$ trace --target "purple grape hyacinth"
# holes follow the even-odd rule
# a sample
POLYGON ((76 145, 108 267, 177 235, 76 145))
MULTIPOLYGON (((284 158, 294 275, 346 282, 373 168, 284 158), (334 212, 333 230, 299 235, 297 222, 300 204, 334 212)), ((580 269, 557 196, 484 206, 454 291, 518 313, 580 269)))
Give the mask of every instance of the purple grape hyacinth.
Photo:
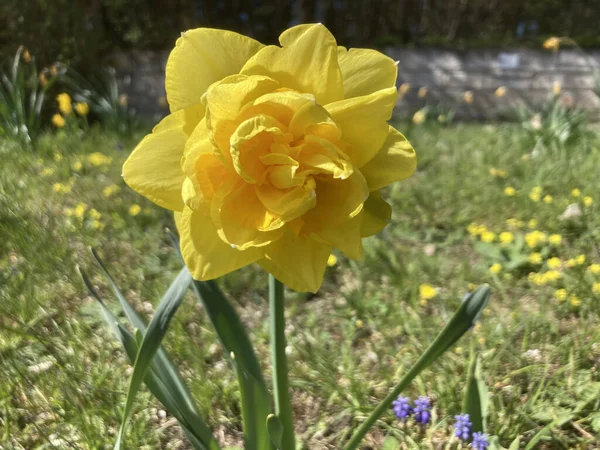
POLYGON ((424 396, 420 396, 415 400, 414 415, 415 421, 425 426, 429 421, 431 415, 430 413, 431 407, 431 403, 428 397, 424 396))
POLYGON ((396 416, 399 420, 406 421, 407 418, 413 413, 413 409, 410 405, 410 401, 409 397, 404 397, 400 394, 397 399, 393 403, 393 411, 396 416))
POLYGON ((489 443, 487 440, 487 434, 480 432, 476 432, 474 433, 473 434, 473 440, 471 444, 472 449, 477 450, 487 450, 489 443))
POLYGON ((464 414, 460 415, 456 415, 455 418, 456 421, 454 425, 455 431, 455 435, 461 440, 466 441, 470 438, 471 432, 472 423, 470 420, 469 414, 464 414))

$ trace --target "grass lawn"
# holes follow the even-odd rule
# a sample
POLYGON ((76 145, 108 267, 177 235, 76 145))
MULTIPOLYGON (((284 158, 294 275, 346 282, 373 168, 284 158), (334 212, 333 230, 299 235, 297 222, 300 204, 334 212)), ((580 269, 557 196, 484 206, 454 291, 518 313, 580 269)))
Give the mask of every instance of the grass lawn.
MULTIPOLYGON (((379 235, 365 241, 365 261, 353 262, 338 254, 338 264, 328 270, 322 290, 314 297, 289 292, 287 299, 289 353, 297 432, 306 449, 336 448, 420 355, 474 284, 488 282, 494 293, 482 321, 452 349, 413 383, 406 395, 430 395, 434 405, 432 424, 426 429, 398 422, 390 411, 371 433, 366 443, 377 450, 387 434, 394 436, 407 448, 448 448, 455 414, 460 412, 471 351, 480 353, 489 396, 489 433, 497 436, 506 448, 518 434, 535 448, 597 449, 600 430, 600 283, 600 250, 600 145, 593 137, 585 144, 568 145, 560 151, 534 150, 517 125, 460 125, 446 129, 429 123, 420 127, 401 124, 419 154, 419 169, 410 180, 395 185, 386 194, 393 207, 393 222, 379 235), (419 285, 433 285, 436 295, 428 300, 419 296, 419 285), (505 195, 506 187, 514 187, 515 195, 505 195)), ((142 134, 122 138, 94 130, 45 135, 34 152, 7 141, 0 145, 0 449, 78 448, 112 449, 125 400, 130 370, 118 345, 102 322, 75 269, 83 266, 115 312, 116 304, 87 247, 96 247, 129 300, 148 317, 181 265, 163 229, 174 228, 171 215, 128 189, 120 178, 121 164, 142 134)), ((198 302, 190 292, 165 340, 221 444, 241 444, 240 415, 235 377, 198 302)), ((254 265, 227 276, 221 283, 250 329, 261 360, 269 362, 266 275, 254 265)), ((178 427, 145 390, 139 395, 124 446, 128 449, 188 448, 178 427)))

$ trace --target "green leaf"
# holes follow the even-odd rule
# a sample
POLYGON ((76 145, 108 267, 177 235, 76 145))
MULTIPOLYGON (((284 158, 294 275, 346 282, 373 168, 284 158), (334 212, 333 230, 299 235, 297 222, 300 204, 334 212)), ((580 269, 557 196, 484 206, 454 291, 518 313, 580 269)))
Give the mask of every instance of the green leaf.
POLYGON ((482 285, 467 297, 447 324, 429 347, 395 387, 358 428, 344 448, 346 450, 353 450, 357 448, 368 431, 381 416, 389 409, 396 398, 412 381, 418 375, 434 361, 457 342, 459 338, 473 326, 487 304, 490 296, 490 288, 486 285, 482 285))
POLYGON ((272 442, 278 449, 282 448, 283 425, 279 419, 275 414, 268 414, 266 422, 266 426, 272 442))
MULTIPOLYGON (((159 373, 156 358, 145 377, 144 382, 152 393, 179 422, 194 449, 201 450, 219 450, 219 446, 205 422, 197 412, 197 408, 190 397, 193 407, 189 408, 189 402, 180 402, 173 393, 178 393, 178 382, 182 380, 173 365, 177 381, 173 377, 170 371, 164 378, 159 373)), ((108 309, 95 290, 84 272, 80 270, 81 275, 92 296, 96 299, 100 307, 102 315, 115 336, 121 343, 131 363, 135 361, 138 354, 138 345, 134 336, 119 324, 117 317, 108 309)))
POLYGON ((265 425, 268 415, 272 413, 272 403, 257 359, 244 327, 237 313, 214 280, 205 282, 194 280, 192 285, 199 297, 228 355, 232 358, 237 375, 241 396, 241 401, 245 446, 245 450, 260 450, 273 448, 270 436, 265 425))
POLYGON ((150 366, 168 328, 170 321, 174 315, 182 301, 191 281, 191 277, 188 270, 185 266, 166 292, 157 309, 145 333, 136 358, 131 379, 120 429, 117 438, 114 448, 116 450, 120 448, 121 443, 125 430, 128 418, 132 408, 135 397, 150 366))
POLYGON ((486 432, 487 425, 488 405, 489 401, 487 389, 481 373, 481 358, 476 354, 472 359, 470 364, 465 396, 463 404, 463 412, 468 413, 472 424, 472 432, 486 432))
POLYGON ((400 450, 400 444, 397 439, 391 436, 387 436, 382 444, 381 449, 382 450, 400 450))
POLYGON ((510 445, 508 449, 509 450, 519 450, 520 446, 520 436, 517 436, 510 445))

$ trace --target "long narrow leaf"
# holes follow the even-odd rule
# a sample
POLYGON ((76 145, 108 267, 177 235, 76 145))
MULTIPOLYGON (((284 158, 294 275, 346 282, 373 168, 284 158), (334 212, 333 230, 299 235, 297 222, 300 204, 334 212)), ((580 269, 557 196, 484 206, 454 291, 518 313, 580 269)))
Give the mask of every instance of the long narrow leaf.
POLYGON ((272 403, 257 359, 244 327, 236 311, 220 289, 215 281, 202 282, 194 280, 193 285, 194 289, 199 296, 218 335, 227 352, 234 359, 242 401, 242 412, 245 446, 245 450, 260 450, 273 448, 273 444, 267 430, 266 423, 268 415, 272 413, 272 403))
POLYGON ((135 397, 150 366, 168 328, 170 321, 174 315, 182 301, 191 281, 191 277, 187 268, 183 268, 176 279, 168 289, 160 303, 143 337, 136 359, 127 396, 125 408, 120 428, 114 448, 116 450, 120 448, 129 415, 131 411, 135 397))
POLYGON ((489 402, 487 389, 481 373, 481 361, 479 356, 474 355, 470 363, 469 372, 463 407, 463 412, 468 414, 472 423, 472 432, 486 432, 487 427, 488 403, 489 402))

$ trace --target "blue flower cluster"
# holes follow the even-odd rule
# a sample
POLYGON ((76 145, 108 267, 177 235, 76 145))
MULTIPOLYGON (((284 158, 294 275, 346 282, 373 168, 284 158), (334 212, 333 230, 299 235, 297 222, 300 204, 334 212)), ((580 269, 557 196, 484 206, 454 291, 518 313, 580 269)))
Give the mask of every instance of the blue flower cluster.
POLYGON ((454 425, 455 435, 458 439, 467 442, 472 436, 471 448, 474 450, 487 450, 489 444, 486 433, 476 432, 471 435, 472 429, 472 423, 469 414, 463 414, 455 416, 456 421, 454 425))
POLYGON ((425 425, 429 422, 431 415, 431 404, 430 399, 425 396, 419 396, 414 402, 414 406, 411 405, 409 397, 404 397, 400 395, 393 403, 393 412, 399 420, 405 421, 412 415, 417 423, 425 425))

